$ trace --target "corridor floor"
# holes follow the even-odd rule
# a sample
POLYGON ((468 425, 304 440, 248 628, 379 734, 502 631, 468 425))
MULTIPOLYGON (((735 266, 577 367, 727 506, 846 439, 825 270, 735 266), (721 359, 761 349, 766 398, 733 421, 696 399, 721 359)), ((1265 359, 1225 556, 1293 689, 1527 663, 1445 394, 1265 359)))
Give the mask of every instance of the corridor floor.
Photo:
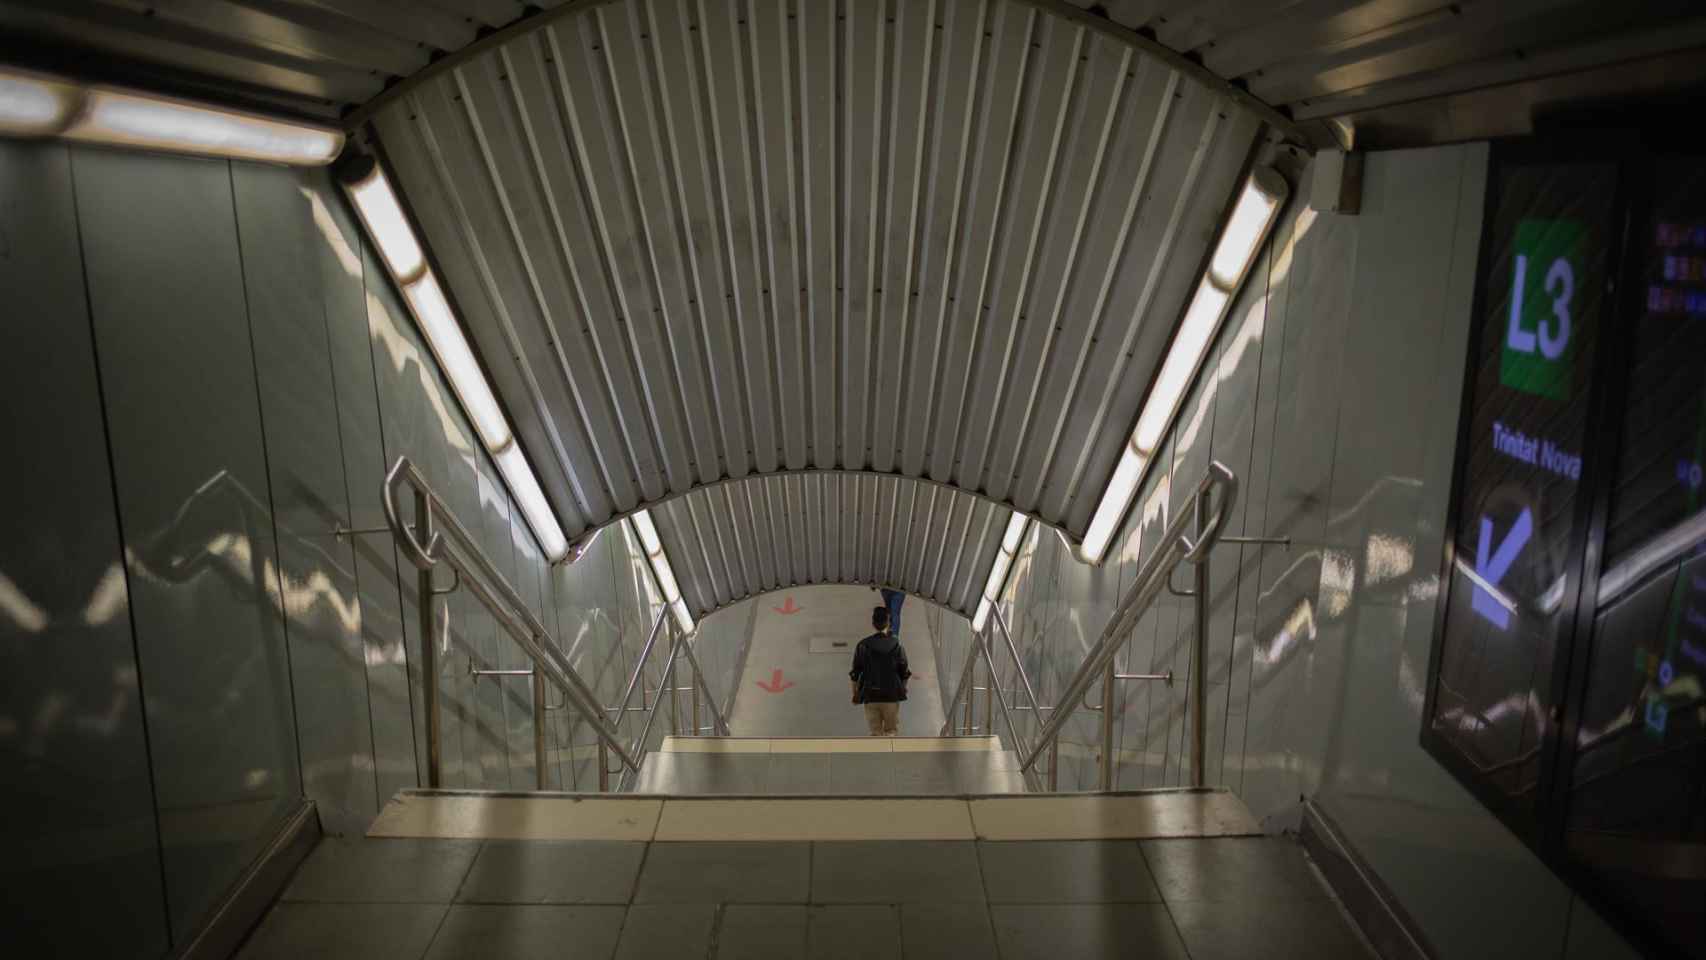
POLYGON ((713 960, 780 958, 1131 958, 1372 958, 1298 845, 1284 838, 1240 837, 1121 841, 680 842, 327 839, 316 849, 238 955, 243 960, 310 957, 384 960, 650 958, 713 960))
MULTIPOLYGON (((833 737, 866 735, 867 729, 862 708, 851 703, 848 678, 853 652, 859 640, 871 633, 870 616, 881 595, 866 587, 837 585, 803 587, 761 598, 753 624, 751 646, 729 723, 735 737, 833 737)), ((925 621, 926 603, 911 597, 903 607, 901 640, 913 671, 908 700, 901 707, 901 734, 909 736, 936 736, 944 720, 941 697, 925 621)))

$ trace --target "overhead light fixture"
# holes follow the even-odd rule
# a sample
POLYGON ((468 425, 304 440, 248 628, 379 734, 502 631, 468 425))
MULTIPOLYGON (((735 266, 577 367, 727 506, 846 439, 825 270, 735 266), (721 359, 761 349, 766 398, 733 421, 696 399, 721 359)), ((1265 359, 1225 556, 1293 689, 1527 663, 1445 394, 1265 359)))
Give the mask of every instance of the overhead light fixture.
POLYGON ((405 284, 413 281, 426 269, 424 256, 398 200, 381 168, 375 161, 368 174, 347 188, 359 215, 397 281, 405 284))
POLYGON ((519 446, 511 442, 505 449, 493 456, 497 466, 514 495, 524 517, 539 539, 542 552, 554 561, 567 555, 568 545, 560 526, 519 446))
POLYGON ((1100 563, 1173 422, 1236 293, 1262 245, 1290 188, 1278 171, 1266 166, 1253 168, 1223 229, 1210 263, 1170 343, 1160 369, 1142 405, 1137 421, 1090 521, 1078 551, 1081 559, 1092 564, 1100 563))
POLYGON ((994 603, 998 600, 1029 524, 1028 515, 1014 511, 1011 516, 979 602, 972 620, 974 634, 983 630, 994 603))
POLYGON ((646 556, 666 605, 683 633, 692 633, 695 625, 680 592, 679 585, 648 510, 642 509, 631 515, 629 519, 646 556))
POLYGON ((344 144, 344 134, 337 129, 267 116, 133 90, 81 84, 70 79, 0 66, 0 133, 8 136, 53 137, 112 146, 308 166, 326 165, 338 155, 344 144))
POLYGON ((82 91, 72 84, 46 75, 0 67, 0 135, 23 137, 53 136, 65 129, 81 104, 82 91))
POLYGON ((478 432, 486 448, 495 455, 512 445, 513 436, 501 410, 434 275, 425 271, 402 290, 435 355, 478 432))
POLYGON ((428 266, 422 249, 384 172, 372 156, 356 155, 340 161, 338 173, 371 239, 379 248, 384 262, 400 290, 428 346, 486 450, 493 460, 547 559, 554 564, 569 556, 569 544, 555 513, 512 430, 440 284, 428 266))

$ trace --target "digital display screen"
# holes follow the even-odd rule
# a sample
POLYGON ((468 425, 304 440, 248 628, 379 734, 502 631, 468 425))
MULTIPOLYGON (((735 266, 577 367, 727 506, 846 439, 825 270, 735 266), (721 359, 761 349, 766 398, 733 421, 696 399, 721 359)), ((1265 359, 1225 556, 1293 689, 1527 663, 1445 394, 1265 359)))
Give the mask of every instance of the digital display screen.
POLYGON ((1449 587, 1433 699, 1432 729, 1487 788, 1532 804, 1550 719, 1552 677, 1560 642, 1572 623, 1570 604, 1580 565, 1582 479, 1593 365, 1608 300, 1606 291, 1617 182, 1616 164, 1510 164, 1497 172, 1487 245, 1482 249, 1482 288, 1458 486, 1449 587))
POLYGON ((1622 425, 1614 464, 1601 581, 1618 593, 1599 597, 1568 785, 1565 853, 1578 869, 1593 873, 1600 889, 1663 944, 1695 957, 1706 956, 1706 696, 1706 491, 1702 490, 1701 465, 1706 456, 1706 163, 1692 158, 1657 161, 1651 213, 1631 252, 1643 281, 1641 310, 1631 332, 1627 389, 1615 402, 1622 425))

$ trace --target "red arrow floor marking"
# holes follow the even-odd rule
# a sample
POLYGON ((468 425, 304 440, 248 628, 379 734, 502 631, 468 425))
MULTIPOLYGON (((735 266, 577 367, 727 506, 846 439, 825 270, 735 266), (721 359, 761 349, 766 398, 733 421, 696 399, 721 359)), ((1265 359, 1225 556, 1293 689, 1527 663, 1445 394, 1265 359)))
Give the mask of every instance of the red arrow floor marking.
POLYGON ((803 608, 797 606, 791 596, 786 596, 783 606, 779 607, 773 607, 774 611, 782 615, 792 615, 800 612, 803 608))
POLYGON ((770 693, 778 693, 796 684, 783 680, 783 670, 774 668, 771 680, 768 684, 763 681, 757 681, 756 685, 770 693))

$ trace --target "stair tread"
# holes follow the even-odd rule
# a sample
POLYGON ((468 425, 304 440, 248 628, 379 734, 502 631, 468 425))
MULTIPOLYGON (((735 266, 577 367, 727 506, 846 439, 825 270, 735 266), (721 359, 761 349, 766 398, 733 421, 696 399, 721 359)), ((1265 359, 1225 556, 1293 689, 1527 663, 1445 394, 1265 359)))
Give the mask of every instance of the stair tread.
POLYGON ((1118 794, 973 797, 769 797, 747 798, 404 790, 391 800, 367 833, 373 837, 545 840, 730 841, 931 839, 996 840, 1139 839, 1258 835, 1261 830, 1241 800, 1227 791, 1189 789, 1118 794))

